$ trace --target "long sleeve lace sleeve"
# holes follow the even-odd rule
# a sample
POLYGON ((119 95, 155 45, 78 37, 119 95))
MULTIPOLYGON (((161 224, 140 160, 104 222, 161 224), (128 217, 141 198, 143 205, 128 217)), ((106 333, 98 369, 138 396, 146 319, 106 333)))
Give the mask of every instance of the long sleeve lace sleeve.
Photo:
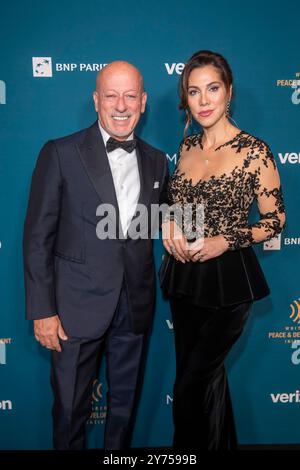
POLYGON ((251 174, 253 183, 254 196, 256 200, 260 216, 259 221, 251 225, 246 224, 232 229, 224 235, 229 244, 229 249, 236 249, 245 247, 268 240, 281 232, 285 224, 285 212, 282 193, 279 176, 273 154, 267 145, 262 143, 258 153, 252 157, 248 170, 251 174))

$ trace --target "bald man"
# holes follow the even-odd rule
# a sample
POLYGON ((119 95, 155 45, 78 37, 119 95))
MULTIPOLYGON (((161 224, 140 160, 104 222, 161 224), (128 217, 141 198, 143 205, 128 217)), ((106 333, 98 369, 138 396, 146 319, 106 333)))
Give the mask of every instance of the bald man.
POLYGON ((52 350, 51 382, 54 394, 53 419, 54 449, 83 449, 85 445, 85 424, 91 412, 92 386, 97 376, 102 356, 107 355, 108 404, 104 448, 112 450, 129 448, 143 372, 148 334, 151 326, 155 299, 155 273, 149 228, 143 226, 144 237, 132 236, 134 223, 138 213, 138 204, 150 211, 151 204, 164 202, 168 174, 165 155, 134 135, 134 130, 146 105, 147 97, 140 72, 132 65, 121 60, 108 65, 98 74, 96 88, 93 97, 98 119, 92 126, 66 137, 48 141, 41 150, 33 174, 29 201, 24 230, 24 262, 27 318, 33 320, 35 337, 46 348, 52 350))

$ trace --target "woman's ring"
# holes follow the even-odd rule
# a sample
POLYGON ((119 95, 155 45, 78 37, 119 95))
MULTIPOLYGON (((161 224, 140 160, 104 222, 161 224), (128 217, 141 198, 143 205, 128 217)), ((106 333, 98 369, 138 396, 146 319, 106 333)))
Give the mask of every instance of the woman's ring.
POLYGON ((177 252, 174 246, 171 246, 170 249, 172 253, 173 256, 174 254, 174 257, 177 253, 177 252))

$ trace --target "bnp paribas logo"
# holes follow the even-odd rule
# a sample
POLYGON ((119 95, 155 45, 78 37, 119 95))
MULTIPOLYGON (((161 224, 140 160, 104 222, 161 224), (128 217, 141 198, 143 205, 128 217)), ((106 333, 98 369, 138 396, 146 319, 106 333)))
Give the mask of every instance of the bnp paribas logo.
POLYGON ((52 58, 50 57, 32 57, 33 75, 33 77, 40 77, 38 78, 47 77, 52 77, 52 58))
POLYGON ((263 248, 265 250, 280 250, 281 248, 281 234, 279 234, 271 239, 265 242, 264 241, 263 248))

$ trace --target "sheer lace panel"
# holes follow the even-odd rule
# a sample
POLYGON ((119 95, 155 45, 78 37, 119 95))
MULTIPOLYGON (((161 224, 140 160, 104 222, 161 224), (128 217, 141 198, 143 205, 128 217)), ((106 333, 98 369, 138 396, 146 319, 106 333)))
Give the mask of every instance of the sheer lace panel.
MULTIPOLYGON (((280 233, 284 225, 285 219, 283 199, 279 176, 274 158, 267 144, 261 140, 241 130, 233 139, 208 152, 202 149, 202 134, 193 135, 184 139, 180 146, 178 164, 169 182, 168 191, 169 203, 181 206, 185 204, 204 205, 204 237, 210 237, 221 234, 226 238, 231 249, 244 247, 267 240, 280 233), (261 216, 256 223, 249 225, 248 218, 251 206, 255 199, 261 216)), ((195 227, 191 226, 188 231, 195 232, 195 227)))

